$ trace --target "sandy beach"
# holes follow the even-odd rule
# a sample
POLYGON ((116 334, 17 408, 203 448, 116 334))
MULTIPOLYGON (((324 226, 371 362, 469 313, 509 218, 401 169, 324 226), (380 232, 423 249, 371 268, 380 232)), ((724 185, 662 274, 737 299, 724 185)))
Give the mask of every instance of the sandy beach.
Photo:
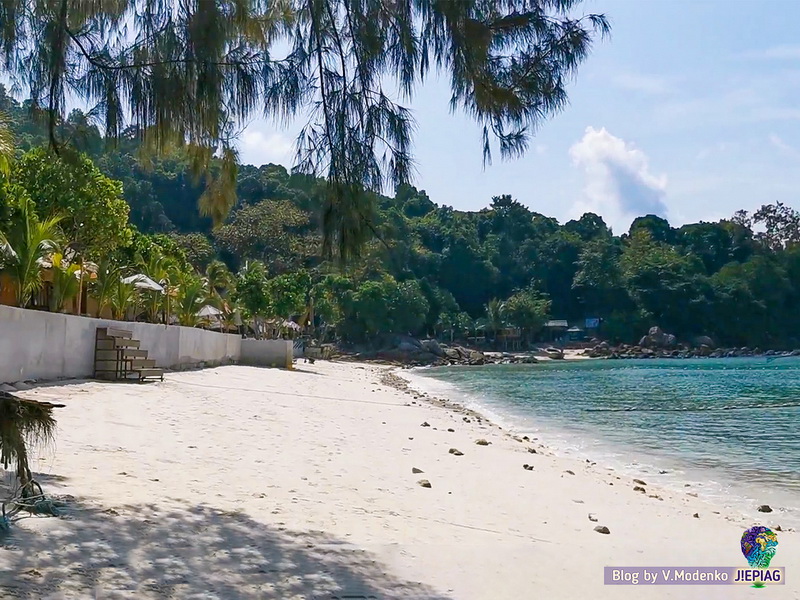
POLYGON ((62 518, 31 517, 17 521, 0 551, 0 597, 40 599, 74 598, 355 599, 507 600, 523 598, 571 599, 750 598, 800 599, 800 534, 783 530, 773 566, 786 566, 786 585, 756 591, 746 586, 603 586, 603 566, 746 566, 738 544, 743 529, 754 524, 780 525, 780 511, 765 515, 748 506, 736 512, 711 505, 691 492, 669 492, 644 482, 645 493, 633 490, 638 483, 603 466, 554 455, 543 440, 522 441, 484 419, 392 386, 387 367, 321 361, 289 371, 236 366, 168 374, 164 383, 135 385, 83 382, 34 388, 21 395, 66 403, 56 414, 59 426, 55 445, 34 452, 32 464, 47 493, 68 501, 62 518), (611 530, 607 536, 593 530, 600 524, 611 530))

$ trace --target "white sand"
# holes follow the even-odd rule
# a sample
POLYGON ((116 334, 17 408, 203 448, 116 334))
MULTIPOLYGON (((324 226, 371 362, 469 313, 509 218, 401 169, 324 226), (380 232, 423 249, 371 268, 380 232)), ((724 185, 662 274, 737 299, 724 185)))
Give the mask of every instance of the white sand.
POLYGON ((377 382, 386 368, 319 361, 292 372, 238 366, 167 375, 165 383, 130 385, 91 382, 38 388, 24 395, 63 401, 56 447, 42 450, 33 462, 48 493, 75 497, 66 518, 30 518, 15 523, 13 539, 0 550, 0 598, 137 598, 302 599, 348 597, 501 600, 505 599, 800 598, 799 533, 781 532, 775 566, 787 566, 787 585, 763 590, 734 586, 603 586, 603 566, 746 566, 738 546, 742 530, 755 523, 780 524, 780 514, 729 515, 695 497, 647 488, 663 501, 632 490, 634 483, 600 467, 540 452, 535 454, 494 426, 463 421, 463 415, 428 403, 377 382), (610 536, 592 531, 597 524, 609 526, 610 536), (433 484, 430 490, 416 484, 423 477, 433 484), (478 437, 492 442, 488 447, 474 444, 478 437), (464 456, 447 453, 457 447, 464 456))

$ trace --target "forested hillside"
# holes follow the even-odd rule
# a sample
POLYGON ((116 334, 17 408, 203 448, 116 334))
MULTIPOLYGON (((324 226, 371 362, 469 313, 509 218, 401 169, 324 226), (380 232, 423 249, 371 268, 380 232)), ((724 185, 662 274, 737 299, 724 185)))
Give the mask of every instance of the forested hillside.
MULTIPOLYGON (((248 288, 277 297, 287 285, 296 291, 293 302, 270 309, 284 317, 300 313, 310 297, 315 298, 315 316, 345 338, 355 340, 390 332, 461 336, 478 322, 490 334, 506 325, 521 327, 527 340, 537 337, 546 318, 581 320, 589 316, 602 319, 601 336, 614 341, 633 342, 655 324, 685 340, 704 334, 727 346, 796 347, 800 341, 800 214, 785 206, 767 204, 753 215, 732 209, 730 220, 673 227, 664 219, 651 215, 639 217, 627 232, 611 232, 600 216, 589 214, 563 224, 526 208, 527 198, 514 199, 499 192, 481 212, 465 212, 441 205, 413 186, 400 186, 393 197, 375 196, 366 216, 370 236, 359 259, 347 265, 326 264, 321 257, 322 181, 290 173, 279 165, 241 166, 238 175, 238 203, 224 224, 213 230, 211 220, 199 216, 197 205, 204 186, 190 177, 186 162, 180 155, 163 159, 139 160, 136 142, 130 137, 109 148, 89 117, 75 110, 61 127, 58 135, 86 154, 106 176, 120 181, 135 232, 129 244, 142 244, 143 235, 181 254, 200 273, 218 258, 237 276, 237 294, 247 309, 248 288)), ((28 109, 1 92, 0 109, 11 116, 20 154, 47 144, 47 130, 30 119, 28 109)))

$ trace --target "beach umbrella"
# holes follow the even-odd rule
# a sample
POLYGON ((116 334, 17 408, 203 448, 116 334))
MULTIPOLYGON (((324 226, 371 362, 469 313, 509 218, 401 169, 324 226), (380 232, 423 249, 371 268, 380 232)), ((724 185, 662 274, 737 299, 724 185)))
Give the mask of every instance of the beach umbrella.
POLYGON ((122 283, 129 284, 133 284, 138 289, 156 291, 161 293, 165 293, 164 287, 143 274, 136 274, 122 279, 122 283))
POLYGON ((214 317, 219 318, 223 314, 221 310, 214 307, 210 305, 205 305, 195 314, 199 317, 208 318, 214 317))

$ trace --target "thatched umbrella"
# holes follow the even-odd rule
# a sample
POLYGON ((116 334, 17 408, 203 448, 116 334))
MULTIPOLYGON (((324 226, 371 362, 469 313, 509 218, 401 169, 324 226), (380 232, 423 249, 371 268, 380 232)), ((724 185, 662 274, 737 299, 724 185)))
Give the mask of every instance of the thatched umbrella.
POLYGON ((6 470, 11 464, 15 467, 23 498, 33 494, 32 486, 33 481, 28 459, 28 444, 46 443, 52 440, 55 432, 56 422, 52 415, 53 408, 63 407, 64 405, 25 399, 0 391, 0 462, 6 470))

